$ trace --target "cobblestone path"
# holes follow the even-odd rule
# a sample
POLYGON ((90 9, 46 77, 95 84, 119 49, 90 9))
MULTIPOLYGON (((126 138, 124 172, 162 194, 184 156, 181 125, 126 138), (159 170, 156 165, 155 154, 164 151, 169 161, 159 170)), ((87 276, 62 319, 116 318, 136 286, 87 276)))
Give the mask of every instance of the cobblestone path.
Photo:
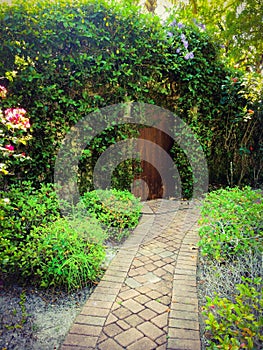
POLYGON ((196 287, 197 256, 198 252, 196 245, 198 240, 197 227, 197 221, 199 217, 199 204, 167 200, 158 200, 149 202, 144 206, 143 215, 140 223, 133 233, 120 248, 97 287, 87 301, 70 330, 60 350, 87 349, 112 350, 152 350, 179 349, 200 350, 200 341, 198 315, 198 301, 196 287))

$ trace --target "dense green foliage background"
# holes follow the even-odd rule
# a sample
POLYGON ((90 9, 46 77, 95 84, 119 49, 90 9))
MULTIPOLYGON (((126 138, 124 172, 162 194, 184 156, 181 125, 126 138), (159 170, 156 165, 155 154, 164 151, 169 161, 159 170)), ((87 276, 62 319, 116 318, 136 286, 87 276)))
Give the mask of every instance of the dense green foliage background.
MULTIPOLYGON (((138 9, 130 4, 119 5, 87 0, 71 2, 65 0, 59 2, 33 1, 19 1, 10 6, 2 6, 0 12, 0 76, 7 78, 2 80, 10 95, 4 102, 4 108, 20 104, 27 110, 32 124, 33 137, 28 144, 27 151, 31 159, 21 165, 13 159, 14 176, 6 180, 29 179, 39 182, 52 182, 55 157, 63 138, 72 125, 92 111, 111 104, 129 101, 140 101, 155 104, 175 112, 189 124, 197 135, 208 158, 211 181, 231 184, 244 182, 259 183, 262 164, 259 160, 262 154, 262 138, 261 131, 262 115, 257 111, 244 83, 243 73, 227 68, 219 57, 219 45, 212 40, 208 33, 195 24, 181 27, 172 23, 174 15, 163 25, 156 16, 139 14, 138 9), (189 45, 186 51, 182 41, 183 33, 189 45), (186 60, 185 55, 191 52, 195 57, 186 60), (248 112, 249 108, 254 110, 253 119, 248 112)), ((83 191, 92 189, 91 178, 93 166, 101 153, 112 143, 136 134, 136 130, 128 125, 118 129, 110 124, 108 129, 88 146, 80 165, 80 181, 83 191)), ((190 195, 192 183, 191 173, 182 151, 175 145, 173 151, 181 177, 186 182, 185 193, 190 195)), ((133 177, 134 168, 126 161, 115 174, 115 187, 125 187, 133 177)))

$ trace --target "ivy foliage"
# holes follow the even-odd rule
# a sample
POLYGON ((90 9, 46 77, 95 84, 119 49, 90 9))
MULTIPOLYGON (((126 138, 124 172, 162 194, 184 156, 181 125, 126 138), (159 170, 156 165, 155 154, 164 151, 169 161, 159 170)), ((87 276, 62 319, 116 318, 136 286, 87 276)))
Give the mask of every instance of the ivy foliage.
MULTIPOLYGON (((55 158, 62 140, 73 125, 88 114, 100 108, 121 102, 136 101, 155 104, 175 112, 188 123, 196 134, 208 157, 211 180, 220 181, 227 178, 226 170, 232 160, 239 162, 234 169, 236 182, 242 169, 244 179, 250 179, 248 162, 242 167, 242 157, 235 157, 241 145, 246 127, 243 120, 244 110, 249 108, 247 99, 240 92, 242 82, 233 84, 233 79, 238 73, 227 69, 219 58, 219 48, 203 30, 197 26, 180 26, 170 18, 164 25, 157 16, 140 14, 137 7, 131 4, 115 4, 92 0, 70 1, 22 1, 13 1, 12 6, 2 5, 0 12, 0 76, 7 77, 4 81, 11 95, 4 101, 5 107, 20 105, 27 109, 32 125, 33 137, 27 146, 31 162, 18 166, 14 163, 13 177, 40 181, 52 182, 55 158), (224 141, 225 134, 229 138, 224 141)), ((107 129, 87 146, 80 163, 80 182, 83 187, 82 193, 91 189, 92 166, 108 146, 137 133, 133 126, 116 127, 109 125, 107 129)), ((186 181, 185 189, 190 193, 194 180, 180 148, 175 144, 173 151, 174 158, 178 160, 181 178, 186 181)), ((133 179, 131 163, 126 162, 115 173, 113 183, 118 187, 127 188, 127 182, 133 179)), ((250 140, 254 138, 252 132, 243 147, 248 148, 250 140)), ((257 123, 253 128, 258 131, 257 123)))

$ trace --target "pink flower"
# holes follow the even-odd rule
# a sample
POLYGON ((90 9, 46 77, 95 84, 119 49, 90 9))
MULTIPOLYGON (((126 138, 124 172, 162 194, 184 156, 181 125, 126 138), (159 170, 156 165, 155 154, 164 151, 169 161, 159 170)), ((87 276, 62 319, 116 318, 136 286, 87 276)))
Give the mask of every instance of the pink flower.
POLYGON ((5 87, 0 85, 0 96, 1 98, 5 98, 7 94, 7 91, 5 87))
POLYGON ((8 123, 10 123, 13 128, 24 129, 30 128, 30 120, 24 116, 26 114, 26 110, 22 108, 10 108, 5 110, 5 117, 8 123))
POLYGON ((10 145, 6 145, 5 148, 6 149, 10 151, 14 151, 14 146, 13 146, 9 144, 10 145))

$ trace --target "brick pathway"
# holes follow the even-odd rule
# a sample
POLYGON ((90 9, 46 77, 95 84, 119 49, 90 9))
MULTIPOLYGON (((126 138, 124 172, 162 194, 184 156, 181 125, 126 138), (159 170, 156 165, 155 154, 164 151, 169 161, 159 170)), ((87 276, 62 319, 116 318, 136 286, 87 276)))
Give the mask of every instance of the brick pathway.
POLYGON ((183 349, 200 350, 200 344, 196 282, 197 251, 196 244, 198 240, 197 229, 197 222, 199 215, 199 204, 195 205, 184 202, 158 200, 147 203, 141 222, 113 259, 105 274, 77 317, 64 342, 60 349, 65 350, 84 349, 115 350, 121 349, 134 350, 146 350, 183 349))

